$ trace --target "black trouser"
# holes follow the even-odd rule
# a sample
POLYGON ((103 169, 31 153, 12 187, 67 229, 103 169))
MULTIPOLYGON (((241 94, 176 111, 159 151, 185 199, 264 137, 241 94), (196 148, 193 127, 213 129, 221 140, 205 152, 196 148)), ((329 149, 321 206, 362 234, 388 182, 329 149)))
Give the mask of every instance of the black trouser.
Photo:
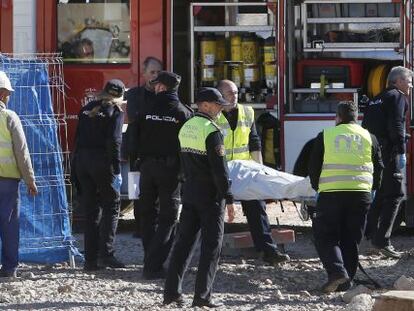
POLYGON ((277 246, 272 239, 270 223, 266 211, 266 204, 264 201, 254 200, 249 201, 241 201, 242 208, 247 220, 250 230, 255 247, 257 251, 263 251, 264 253, 271 254, 277 250, 277 246))
POLYGON ((135 222, 135 233, 137 234, 141 234, 140 214, 139 201, 140 200, 134 200, 133 203, 133 211, 135 222))
POLYGON ((216 272, 221 251, 224 229, 224 212, 225 208, 224 201, 207 204, 194 204, 184 203, 180 218, 179 232, 178 237, 173 249, 164 291, 164 297, 176 297, 182 293, 182 287, 183 277, 191 259, 196 242, 201 234, 201 250, 195 286, 195 299, 201 299, 210 300, 211 291, 216 272))
POLYGON ((372 239, 372 243, 376 246, 383 247, 391 245, 390 238, 395 220, 398 213, 399 206, 404 195, 402 187, 403 177, 401 170, 397 169, 396 164, 396 159, 392 158, 388 163, 385 163, 385 167, 383 171, 383 175, 381 187, 377 192, 373 203, 368 215, 368 219, 366 236, 372 239))
POLYGON ((140 200, 139 205, 140 211, 142 240, 145 252, 144 265, 144 270, 153 272, 161 270, 164 263, 167 258, 174 240, 178 215, 180 199, 180 184, 178 180, 179 162, 179 158, 147 158, 142 163, 140 167, 141 174, 140 179, 140 200), (159 208, 157 208, 156 201, 159 198, 159 208))
MULTIPOLYGON (((140 200, 134 200, 133 203, 133 211, 136 227, 135 226, 136 232, 137 234, 141 235, 142 233, 140 216, 141 212, 140 211, 140 200)), ((158 200, 157 200, 154 207, 155 211, 158 211, 159 209, 159 204, 158 200)), ((159 224, 157 223, 154 225, 156 226, 159 224)))
POLYGON ((366 222, 366 217, 371 201, 371 194, 368 192, 347 191, 349 192, 324 192, 320 193, 317 203, 316 210, 316 215, 313 221, 313 231, 316 249, 327 273, 329 279, 341 276, 349 277, 351 280, 354 277, 358 266, 358 246, 362 238, 366 222))
POLYGON ((98 251, 101 257, 112 256, 114 252, 113 245, 119 218, 120 204, 120 198, 119 194, 112 185, 114 178, 111 165, 101 150, 79 150, 76 162, 76 171, 79 181, 81 189, 81 196, 80 203, 81 207, 85 213, 85 239, 84 243, 85 247, 85 259, 89 262, 96 261, 98 256, 98 251))

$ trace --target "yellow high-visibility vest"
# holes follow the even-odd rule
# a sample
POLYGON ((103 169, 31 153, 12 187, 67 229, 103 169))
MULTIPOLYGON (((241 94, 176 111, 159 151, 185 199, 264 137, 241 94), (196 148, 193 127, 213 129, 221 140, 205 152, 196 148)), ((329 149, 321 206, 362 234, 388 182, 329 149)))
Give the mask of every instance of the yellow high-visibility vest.
POLYGON ((7 127, 7 113, 5 109, 0 111, 0 177, 9 178, 13 178, 20 179, 21 175, 17 165, 13 150, 12 137, 10 132, 7 127))
POLYGON ((188 152, 197 154, 207 156, 206 141, 207 137, 213 132, 219 131, 219 128, 213 122, 206 118, 196 115, 188 120, 182 127, 179 132, 179 138, 181 150, 183 152, 188 152))
POLYGON ((226 151, 226 157, 228 161, 233 160, 250 160, 251 158, 249 150, 249 137, 250 133, 254 120, 254 112, 253 108, 249 106, 244 106, 239 104, 237 105, 238 111, 238 121, 235 130, 232 130, 229 123, 224 115, 220 114, 217 123, 224 137, 224 143, 226 151))
POLYGON ((357 124, 341 124, 323 131, 324 143, 324 154, 322 170, 319 180, 319 192, 346 191, 364 191, 368 192, 372 190, 373 176, 372 149, 372 141, 369 132, 357 124))

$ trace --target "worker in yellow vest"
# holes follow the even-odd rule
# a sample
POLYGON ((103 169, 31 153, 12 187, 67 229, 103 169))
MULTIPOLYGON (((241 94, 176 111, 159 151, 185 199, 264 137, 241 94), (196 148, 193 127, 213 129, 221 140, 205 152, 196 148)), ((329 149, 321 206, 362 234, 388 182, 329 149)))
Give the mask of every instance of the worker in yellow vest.
POLYGON ((23 179, 30 195, 37 195, 37 189, 29 152, 25 136, 21 122, 17 114, 13 111, 6 108, 10 95, 14 90, 11 85, 10 81, 5 72, 0 71, 0 229, 0 236, 2 245, 0 277, 17 277, 16 271, 18 264, 19 226, 18 188, 20 179, 23 179))
MULTIPOLYGON (((226 157, 228 161, 235 160, 254 160, 262 165, 261 141, 257 133, 254 118, 254 111, 251 107, 238 104, 238 89, 234 82, 227 80, 223 80, 218 83, 218 88, 223 96, 231 105, 224 108, 222 113, 218 119, 217 124, 220 128, 224 137, 224 143, 226 150, 226 157)), ((262 200, 252 200, 248 201, 240 201, 249 226, 254 244, 257 251, 263 252, 263 260, 272 265, 285 261, 290 259, 288 255, 280 252, 276 244, 272 238, 270 225, 266 210, 266 203, 262 200)))
POLYGON ((358 246, 361 241, 365 227, 367 213, 371 203, 373 195, 372 191, 378 189, 380 185, 383 166, 380 147, 375 136, 357 124, 358 108, 354 102, 340 102, 337 107, 336 126, 324 130, 316 137, 309 162, 309 174, 312 186, 319 194, 317 200, 316 213, 312 223, 316 249, 328 275, 328 280, 322 287, 323 292, 341 291, 350 288, 358 266, 358 246))

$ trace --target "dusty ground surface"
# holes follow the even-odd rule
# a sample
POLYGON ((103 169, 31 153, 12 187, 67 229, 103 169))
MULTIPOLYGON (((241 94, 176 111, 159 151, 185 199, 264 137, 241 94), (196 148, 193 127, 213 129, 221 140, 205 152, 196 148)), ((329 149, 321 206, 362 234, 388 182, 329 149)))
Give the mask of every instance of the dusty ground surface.
MULTIPOLYGON (((116 243, 117 251, 116 255, 128 265, 126 269, 109 269, 90 274, 83 273, 81 266, 73 269, 66 264, 47 266, 21 264, 21 278, 14 280, 3 280, 0 284, 0 310, 154 310, 173 309, 173 307, 165 308, 161 305, 162 297, 163 281, 147 281, 142 279, 142 247, 139 239, 132 238, 131 233, 119 233, 116 243)), ((289 310, 293 311, 308 310, 341 310, 345 305, 341 298, 341 292, 323 296, 318 290, 326 277, 311 241, 310 222, 300 221, 294 208, 287 203, 284 214, 280 212, 280 207, 273 205, 269 206, 269 215, 272 223, 276 225, 276 216, 281 225, 296 225, 297 242, 286 247, 292 258, 291 262, 275 267, 265 265, 260 258, 244 257, 222 257, 214 286, 214 299, 226 305, 220 309, 239 310, 289 310)), ((391 288, 395 280, 402 275, 414 277, 414 257, 407 253, 401 260, 392 260, 371 252, 363 245, 361 255, 361 262, 369 274, 387 288, 391 288)), ((184 290, 187 307, 190 308, 196 270, 197 256, 185 278, 184 290)), ((414 239, 409 234, 394 237, 394 243, 397 249, 411 250, 412 255, 414 247, 414 239)), ((246 220, 239 211, 235 222, 242 223, 246 220)), ((82 248, 82 235, 76 235, 80 249, 82 248)), ((358 273, 357 278, 364 279, 362 275, 358 273)))

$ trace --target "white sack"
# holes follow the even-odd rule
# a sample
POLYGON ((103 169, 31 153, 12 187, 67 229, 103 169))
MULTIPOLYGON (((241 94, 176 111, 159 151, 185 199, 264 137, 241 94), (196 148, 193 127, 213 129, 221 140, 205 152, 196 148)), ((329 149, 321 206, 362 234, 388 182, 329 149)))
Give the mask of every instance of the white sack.
POLYGON ((231 189, 235 199, 240 200, 253 200, 276 199, 296 199, 304 197, 313 197, 315 193, 311 186, 309 178, 304 178, 270 168, 252 161, 240 160, 229 161, 228 165, 232 184, 231 189))
POLYGON ((128 172, 128 198, 131 200, 135 200, 139 198, 140 190, 139 186, 140 176, 140 172, 137 172, 133 171, 135 172, 128 172))

